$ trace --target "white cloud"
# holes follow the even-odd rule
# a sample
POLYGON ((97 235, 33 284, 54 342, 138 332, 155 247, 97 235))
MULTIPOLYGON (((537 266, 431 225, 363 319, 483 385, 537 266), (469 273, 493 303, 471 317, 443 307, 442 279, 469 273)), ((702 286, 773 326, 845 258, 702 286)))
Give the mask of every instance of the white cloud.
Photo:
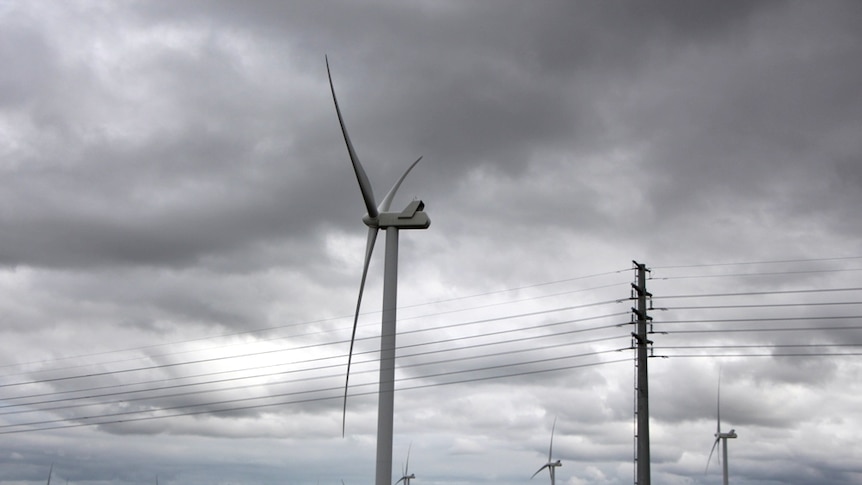
POLYGON ((551 422, 556 417, 555 449, 564 463, 556 475, 560 483, 631 483, 633 475, 633 371, 630 350, 630 260, 652 266, 656 352, 671 358, 649 360, 653 479, 665 483, 715 483, 718 469, 702 473, 713 440, 718 369, 722 371, 722 423, 740 434, 730 445, 732 477, 743 484, 858 483, 859 368, 858 352, 859 199, 859 7, 851 2, 817 6, 729 1, 708 6, 666 1, 647 9, 623 3, 467 4, 214 2, 124 4, 93 2, 6 5, 0 12, 0 266, 0 432, 14 432, 0 449, 0 481, 37 484, 54 462, 54 479, 80 483, 230 483, 368 483, 373 473, 383 240, 377 244, 359 321, 345 437, 341 438, 343 376, 365 241, 364 212, 328 90, 324 58, 327 53, 351 138, 378 193, 417 155, 426 157, 403 186, 393 208, 415 197, 424 200, 433 225, 401 234, 395 469, 411 446, 411 469, 424 484, 524 483, 546 457, 551 422))

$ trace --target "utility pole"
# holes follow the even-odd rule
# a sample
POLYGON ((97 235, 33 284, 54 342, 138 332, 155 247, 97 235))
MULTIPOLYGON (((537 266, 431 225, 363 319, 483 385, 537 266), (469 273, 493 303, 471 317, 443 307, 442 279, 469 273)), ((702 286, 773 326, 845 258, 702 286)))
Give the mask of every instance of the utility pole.
POLYGON ((634 324, 636 322, 636 331, 631 333, 637 348, 636 366, 637 372, 636 397, 637 401, 636 406, 637 425, 636 434, 636 485, 650 485, 650 446, 649 423, 649 394, 647 362, 653 341, 647 339, 647 323, 653 319, 647 315, 647 300, 653 296, 646 290, 646 274, 650 270, 643 264, 633 261, 636 272, 636 282, 631 284, 633 291, 632 297, 637 299, 637 306, 632 308, 634 324))

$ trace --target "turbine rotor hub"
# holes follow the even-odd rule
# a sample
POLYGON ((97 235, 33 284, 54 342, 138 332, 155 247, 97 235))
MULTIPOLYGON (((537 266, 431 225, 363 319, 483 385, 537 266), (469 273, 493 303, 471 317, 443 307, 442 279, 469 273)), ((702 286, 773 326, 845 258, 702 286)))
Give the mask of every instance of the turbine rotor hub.
POLYGON ((378 228, 379 226, 379 216, 377 217, 372 217, 367 214, 361 219, 366 226, 374 228, 378 228))

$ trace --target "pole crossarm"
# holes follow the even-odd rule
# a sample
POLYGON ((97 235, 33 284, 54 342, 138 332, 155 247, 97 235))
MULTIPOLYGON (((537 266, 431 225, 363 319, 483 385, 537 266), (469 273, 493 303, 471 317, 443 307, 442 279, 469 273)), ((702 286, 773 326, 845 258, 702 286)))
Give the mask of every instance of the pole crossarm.
POLYGON ((653 320, 651 316, 647 315, 646 311, 642 311, 637 308, 633 307, 631 309, 634 314, 638 317, 638 320, 652 321, 653 320))

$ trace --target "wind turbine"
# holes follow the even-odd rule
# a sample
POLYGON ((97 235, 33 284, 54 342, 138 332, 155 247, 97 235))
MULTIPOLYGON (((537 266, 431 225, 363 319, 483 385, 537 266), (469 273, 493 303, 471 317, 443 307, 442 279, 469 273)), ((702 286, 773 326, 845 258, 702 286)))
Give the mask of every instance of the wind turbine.
POLYGON ((550 475, 551 485, 555 485, 555 468, 562 466, 561 462, 560 460, 552 461, 553 440, 556 418, 555 419, 552 428, 548 459, 548 462, 545 464, 531 476, 531 479, 539 473, 546 468, 548 468, 550 475))
POLYGON ((410 485, 410 480, 415 478, 415 474, 409 473, 409 460, 411 445, 408 449, 406 464, 402 470, 402 476, 399 480, 395 482, 395 485, 403 481, 406 485, 410 485))
POLYGON ((737 434, 735 433, 735 429, 731 429, 730 432, 724 433, 721 432, 720 414, 720 382, 721 378, 719 373, 719 378, 717 396, 717 424, 715 436, 715 440, 708 458, 705 474, 708 469, 713 453, 720 441, 722 442, 723 466, 723 485, 728 485, 729 482, 728 473, 727 439, 733 439, 737 438, 737 434))
POLYGON ((351 363, 359 312, 370 260, 379 230, 383 228, 386 232, 380 366, 378 400, 377 453, 375 485, 391 485, 392 460, 394 393, 397 287, 398 238, 400 229, 428 229, 431 219, 423 212, 424 204, 421 200, 413 200, 402 212, 389 212, 392 201, 403 180, 422 158, 421 156, 409 166, 378 205, 375 199, 371 184, 360 162, 349 137, 343 117, 338 104, 327 57, 326 59, 327 73, 336 111, 349 155, 367 211, 362 220, 368 228, 365 256, 350 344, 345 385, 343 416, 343 436, 345 431, 347 396, 351 363))

